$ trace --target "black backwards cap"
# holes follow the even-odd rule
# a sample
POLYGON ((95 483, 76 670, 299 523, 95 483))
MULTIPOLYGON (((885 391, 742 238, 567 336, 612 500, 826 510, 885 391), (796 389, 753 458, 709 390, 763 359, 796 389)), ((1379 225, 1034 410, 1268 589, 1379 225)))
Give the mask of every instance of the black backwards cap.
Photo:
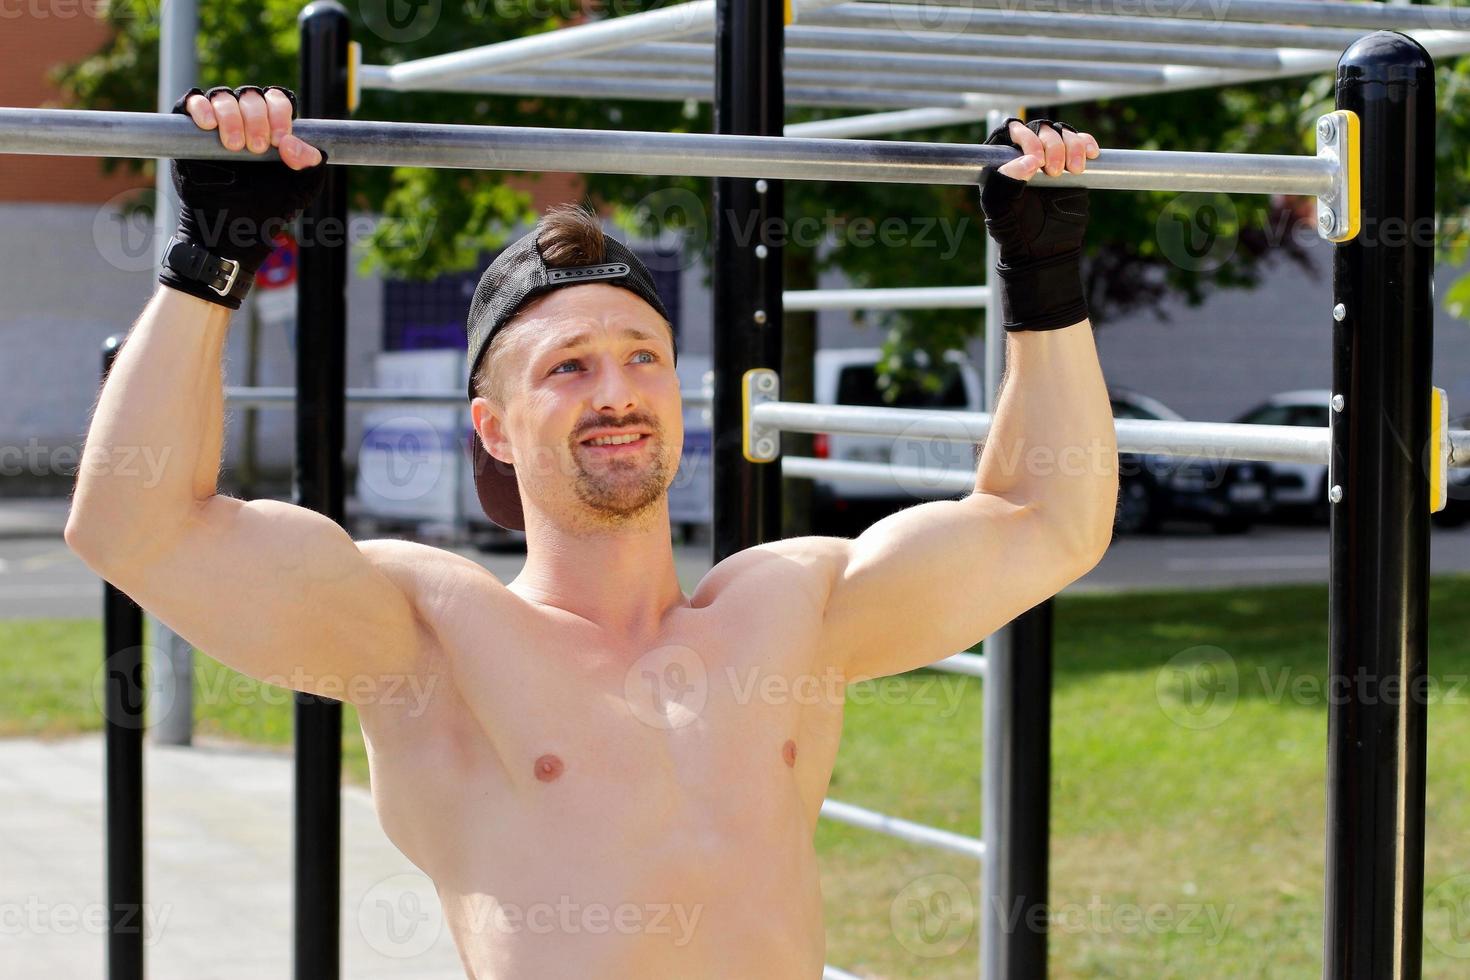
MULTIPOLYGON (((670 320, 646 266, 622 243, 608 236, 604 241, 604 261, 598 264, 570 267, 547 267, 539 248, 535 229, 503 250, 484 272, 476 288, 467 321, 468 375, 468 397, 477 397, 474 380, 479 363, 497 331, 507 323, 526 302, 557 288, 595 282, 624 287, 650 304, 666 322, 670 320)), ((514 465, 498 460, 485 450, 476 431, 470 431, 469 450, 478 497, 485 514, 501 528, 524 531, 524 517, 514 465)), ((674 350, 677 363, 677 343, 674 350)))

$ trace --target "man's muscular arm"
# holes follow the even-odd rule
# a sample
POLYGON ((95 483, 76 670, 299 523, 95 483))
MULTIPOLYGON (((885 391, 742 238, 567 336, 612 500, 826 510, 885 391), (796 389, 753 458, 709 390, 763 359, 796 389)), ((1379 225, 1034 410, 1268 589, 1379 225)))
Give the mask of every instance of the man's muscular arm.
MULTIPOLYGON (((824 658, 852 678, 893 674, 923 666, 970 646, 1084 574, 1099 561, 1110 541, 1118 488, 1116 442, 1111 410, 1089 320, 1068 318, 1068 305, 1050 308, 1013 295, 1007 313, 1027 321, 1008 335, 1008 369, 991 429, 979 461, 974 494, 961 500, 932 502, 909 508, 877 522, 855 540, 829 544, 831 589, 824 613, 824 658)), ((1023 152, 1046 158, 1049 173, 1085 169, 1084 153, 1097 151, 1085 133, 1062 138, 1049 127, 1036 134, 1016 122, 1010 130, 1023 152)), ((1001 168, 1000 173, 1027 180, 1035 169, 1023 156, 1001 168)))
MULTIPOLYGON (((222 361, 231 310, 225 306, 162 284, 128 334, 95 406, 65 534, 66 544, 90 566, 207 654, 250 676, 343 699, 350 679, 367 680, 411 667, 421 645, 414 610, 404 591, 385 574, 386 563, 406 560, 395 542, 354 542, 335 521, 309 510, 270 500, 241 501, 216 492, 223 435, 222 361)), ((290 105, 270 91, 271 113, 260 94, 215 96, 212 107, 198 95, 190 114, 218 125, 225 145, 238 150, 246 140, 289 129, 290 105)), ((320 162, 320 154, 293 136, 270 135, 289 167, 298 170, 320 162)))

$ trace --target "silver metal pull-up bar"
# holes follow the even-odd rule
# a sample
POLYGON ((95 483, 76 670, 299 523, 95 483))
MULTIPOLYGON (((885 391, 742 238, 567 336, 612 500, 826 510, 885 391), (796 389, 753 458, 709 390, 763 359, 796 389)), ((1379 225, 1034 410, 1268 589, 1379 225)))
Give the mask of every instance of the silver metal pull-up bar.
MULTIPOLYGON (((292 129, 300 138, 326 151, 333 165, 408 166, 541 172, 550 171, 930 184, 976 184, 983 167, 1003 164, 1016 156, 1014 149, 985 145, 504 127, 338 120, 298 119, 292 129)), ((1332 157, 1103 149, 1082 174, 1036 178, 1056 184, 1097 188, 1290 194, 1320 197, 1333 191, 1340 167, 1332 157)), ((0 108, 0 153, 43 154, 104 157, 239 159, 239 152, 225 149, 214 132, 201 130, 188 118, 175 114, 0 108)), ((279 159, 275 149, 257 159, 279 159)))

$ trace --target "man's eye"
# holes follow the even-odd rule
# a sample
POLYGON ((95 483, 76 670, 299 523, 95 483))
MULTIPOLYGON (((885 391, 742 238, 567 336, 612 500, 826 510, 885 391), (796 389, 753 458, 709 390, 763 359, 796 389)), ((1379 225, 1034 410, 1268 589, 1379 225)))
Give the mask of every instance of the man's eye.
POLYGON ((637 353, 643 355, 647 355, 651 358, 656 361, 658 359, 658 355, 654 352, 647 350, 642 350, 637 353))
POLYGON ((576 364, 580 363, 574 360, 570 360, 561 363, 552 369, 551 373, 559 373, 562 367, 578 365, 576 364))

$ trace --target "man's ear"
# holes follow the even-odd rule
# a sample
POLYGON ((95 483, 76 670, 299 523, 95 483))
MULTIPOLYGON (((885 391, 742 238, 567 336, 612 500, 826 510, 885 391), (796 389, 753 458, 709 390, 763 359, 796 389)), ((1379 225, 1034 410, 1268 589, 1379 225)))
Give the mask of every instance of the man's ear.
POLYGON ((475 397, 471 403, 472 425, 482 444, 493 458, 514 465, 513 453, 505 429, 504 420, 489 400, 483 397, 475 397))

